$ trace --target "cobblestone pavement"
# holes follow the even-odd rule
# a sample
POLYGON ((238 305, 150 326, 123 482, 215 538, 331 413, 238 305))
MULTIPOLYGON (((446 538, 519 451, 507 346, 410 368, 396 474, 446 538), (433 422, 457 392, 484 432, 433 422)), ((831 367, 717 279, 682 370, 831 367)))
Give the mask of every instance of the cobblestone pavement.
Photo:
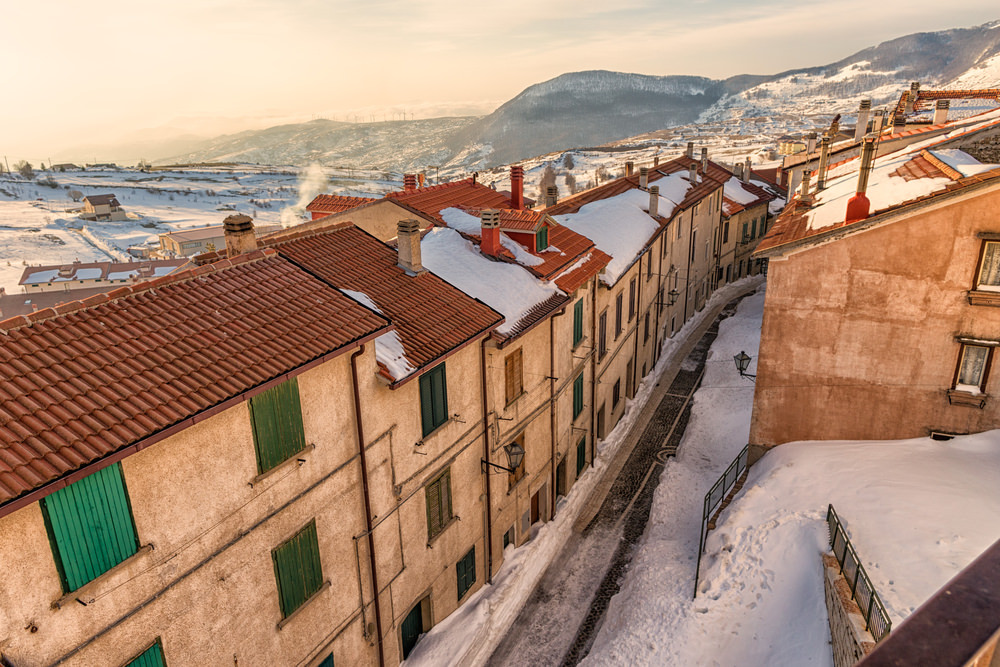
POLYGON ((718 322, 734 314, 739 298, 726 306, 683 361, 675 377, 640 436, 594 517, 581 532, 573 534, 547 571, 512 626, 510 632, 494 652, 488 663, 492 667, 507 665, 575 665, 586 656, 601 624, 611 598, 617 593, 632 557, 634 547, 644 531, 665 458, 676 453, 690 414, 690 399, 700 383, 708 351, 718 332, 718 322))

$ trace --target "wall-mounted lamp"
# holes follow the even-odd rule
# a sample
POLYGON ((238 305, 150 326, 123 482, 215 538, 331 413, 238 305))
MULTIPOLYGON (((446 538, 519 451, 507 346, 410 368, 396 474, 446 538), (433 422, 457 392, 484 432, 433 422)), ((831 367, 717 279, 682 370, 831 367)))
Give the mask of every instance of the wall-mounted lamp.
POLYGON ((734 355, 734 361, 741 377, 749 378, 755 381, 756 375, 752 374, 746 373, 746 369, 748 368, 752 358, 743 351, 739 352, 741 353, 734 355))
POLYGON ((520 465, 523 460, 525 453, 524 448, 519 444, 515 442, 504 447, 508 463, 510 467, 508 468, 492 462, 485 459, 481 459, 483 473, 486 472, 485 466, 491 466, 515 475, 516 470, 520 465))

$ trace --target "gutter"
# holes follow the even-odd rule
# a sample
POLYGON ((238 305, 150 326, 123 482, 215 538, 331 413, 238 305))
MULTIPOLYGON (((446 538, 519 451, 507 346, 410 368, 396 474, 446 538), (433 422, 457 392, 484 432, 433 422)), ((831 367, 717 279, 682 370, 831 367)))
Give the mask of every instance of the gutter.
MULTIPOLYGON (((487 466, 480 464, 485 478, 486 504, 485 512, 486 534, 486 564, 487 584, 492 584, 493 562, 492 523, 492 502, 489 470, 487 466)), ((480 365, 481 379, 481 394, 483 417, 483 433, 484 447, 483 456, 484 460, 489 461, 490 447, 490 432, 487 409, 488 403, 486 372, 487 365, 486 360, 486 346, 489 338, 482 338, 481 345, 480 365)))
POLYGON ((557 408, 555 386, 555 332, 554 319, 566 315, 566 307, 549 318, 550 324, 550 370, 549 374, 550 392, 550 455, 551 461, 550 466, 551 490, 550 521, 555 517, 557 495, 556 488, 556 465, 557 443, 557 408))

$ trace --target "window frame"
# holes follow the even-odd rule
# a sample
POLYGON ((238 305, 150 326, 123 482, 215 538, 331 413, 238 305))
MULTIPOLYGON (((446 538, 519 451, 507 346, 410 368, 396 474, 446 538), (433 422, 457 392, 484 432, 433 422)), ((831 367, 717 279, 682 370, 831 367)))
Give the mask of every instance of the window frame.
POLYGON ((450 480, 450 466, 439 473, 425 485, 425 499, 427 514, 428 543, 441 534, 454 518, 450 480), (432 487, 437 487, 437 503, 435 507, 432 502, 432 487), (441 493, 442 487, 447 493, 441 493))
POLYGON ((476 569, 475 546, 474 544, 467 553, 456 562, 457 596, 457 600, 461 601, 464 596, 472 589, 476 582, 476 569))
POLYGON ((1000 235, 995 239, 982 239, 976 270, 973 289, 975 290, 991 292, 1000 292, 1000 271, 998 271, 997 284, 983 283, 983 269, 985 269, 987 252, 991 245, 996 246, 997 252, 1000 253, 1000 235))
POLYGON ((612 410, 615 410, 621 401, 621 380, 620 378, 616 380, 613 386, 612 393, 612 410))
POLYGON ((508 406, 515 401, 524 393, 523 376, 523 348, 517 348, 504 357, 504 363, 505 391, 506 403, 508 406))
POLYGON ((419 379, 419 394, 422 438, 428 436, 449 421, 447 386, 446 361, 441 363, 422 374, 419 379), (439 388, 440 396, 434 395, 439 388))
POLYGON ((582 341, 584 336, 583 329, 584 301, 581 297, 574 305, 573 336, 573 346, 576 347, 582 341))
POLYGON ((602 360, 608 351, 607 342, 607 309, 605 309, 599 317, 599 333, 598 358, 602 360))
POLYGON ((623 299, 624 295, 623 292, 619 292, 616 297, 615 314, 615 341, 622 334, 623 328, 623 299))
POLYGON ((584 375, 582 371, 573 381, 573 420, 577 419, 583 411, 584 407, 584 375))
POLYGON ((635 317, 637 311, 636 294, 636 278, 634 277, 630 280, 629 289, 629 299, 628 318, 627 320, 630 324, 635 317))
POLYGON ((325 587, 316 523, 315 517, 290 537, 272 549, 271 553, 279 604, 283 620, 288 619, 307 603, 325 587), (314 558, 308 567, 302 559, 310 555, 314 558), (302 583, 301 591, 290 589, 294 583, 302 583), (305 546, 314 550, 311 554, 304 553, 305 546), (294 575, 301 575, 303 582, 296 582, 294 575), (284 564, 292 567, 292 571, 283 571, 284 564), (283 564, 281 559, 287 559, 283 564))
POLYGON ((951 388, 953 391, 962 392, 972 395, 981 395, 986 393, 985 388, 988 381, 996 345, 989 345, 979 344, 959 339, 959 353, 951 388), (979 381, 976 385, 960 382, 966 353, 969 348, 977 348, 985 350, 986 356, 979 374, 979 381))

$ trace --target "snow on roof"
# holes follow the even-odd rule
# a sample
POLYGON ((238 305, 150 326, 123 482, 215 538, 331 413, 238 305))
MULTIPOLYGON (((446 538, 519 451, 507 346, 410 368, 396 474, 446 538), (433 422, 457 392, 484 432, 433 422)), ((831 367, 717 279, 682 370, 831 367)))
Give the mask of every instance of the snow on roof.
POLYGON ((734 176, 727 181, 724 186, 724 196, 729 199, 739 204, 745 205, 753 202, 760 198, 758 194, 750 192, 742 187, 743 182, 734 176))
POLYGON ((971 176, 994 169, 996 165, 990 164, 983 164, 963 151, 956 149, 939 149, 930 152, 947 164, 958 171, 964 176, 971 176))
MULTIPOLYGON (((405 351, 401 339, 395 329, 375 337, 375 350, 376 362, 384 365, 391 375, 398 380, 407 376, 415 370, 415 366, 406 358, 405 351)), ((346 295, 379 314, 386 316, 371 297, 364 292, 346 289, 340 289, 346 295)))
MULTIPOLYGON (((644 191, 632 189, 618 195, 586 204, 577 213, 554 216, 558 222, 591 239, 599 249, 610 255, 612 259, 601 279, 607 285, 614 285, 625 270, 642 251, 648 241, 659 229, 658 223, 648 214, 649 194, 644 191)), ((691 184, 686 179, 674 178, 680 171, 656 182, 661 186, 661 216, 668 217, 673 213, 675 196, 679 202, 691 184)))
POLYGON ((96 279, 100 278, 103 272, 102 268, 81 268, 76 271, 75 280, 96 279))
POLYGON ((59 273, 59 269, 47 269, 40 271, 34 272, 24 277, 21 281, 22 284, 27 283, 35 284, 44 282, 46 283, 51 281, 57 277, 59 273))
MULTIPOLYGON (((452 207, 440 211, 441 217, 448 226, 463 233, 477 237, 481 235, 481 218, 457 208, 452 207)), ((500 238, 503 247, 510 251, 518 263, 527 266, 537 266, 544 263, 544 259, 531 253, 523 246, 502 232, 500 238)), ((551 252, 559 250, 550 246, 546 251, 551 252)))
POLYGON ((436 274, 469 295, 479 299, 504 315, 506 321, 496 329, 499 334, 509 333, 530 310, 552 297, 563 293, 551 284, 540 281, 520 266, 488 259, 481 254, 476 246, 461 236, 456 230, 449 228, 433 228, 423 238, 421 244, 421 255, 423 264, 436 274))

